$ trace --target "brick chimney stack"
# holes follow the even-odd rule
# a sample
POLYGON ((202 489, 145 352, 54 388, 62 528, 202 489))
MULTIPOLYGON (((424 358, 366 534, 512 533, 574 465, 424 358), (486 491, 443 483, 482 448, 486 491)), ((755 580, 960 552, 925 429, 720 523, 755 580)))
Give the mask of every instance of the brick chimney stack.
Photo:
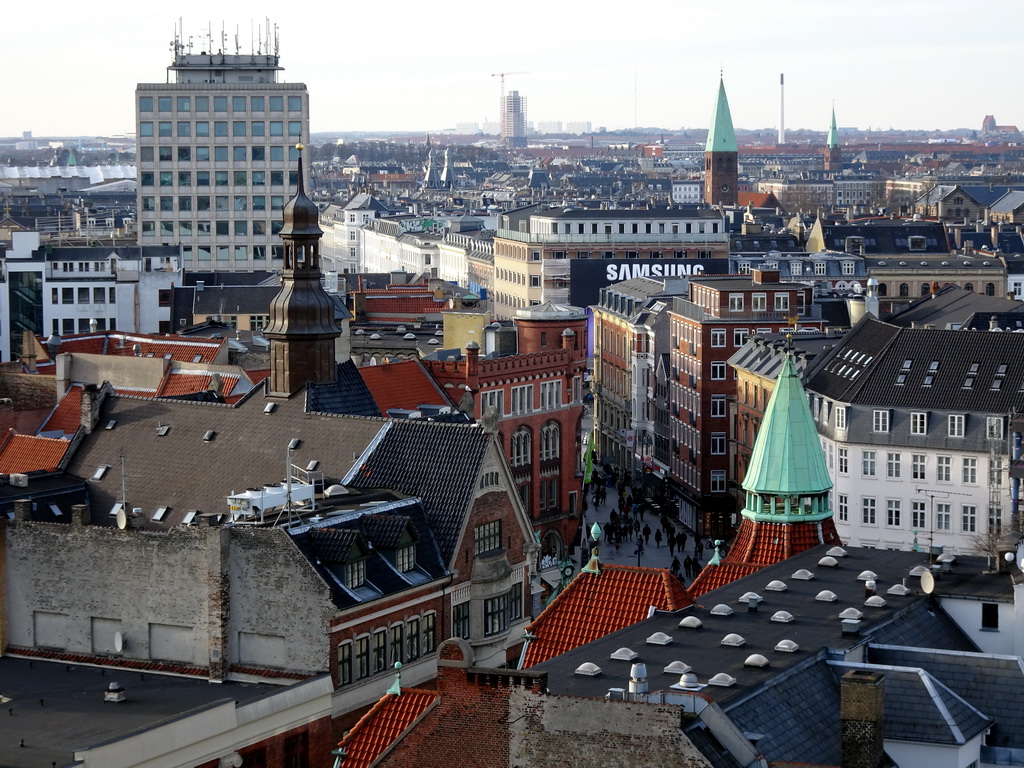
POLYGON ((880 768, 884 755, 884 674, 868 670, 851 670, 844 674, 840 682, 840 717, 842 768, 880 768))
POLYGON ((465 350, 467 362, 466 373, 467 381, 475 382, 478 375, 479 359, 480 348, 478 343, 474 341, 470 341, 466 346, 465 350))
POLYGON ((93 384, 84 384, 81 398, 80 415, 80 422, 86 434, 91 434, 98 421, 99 400, 99 391, 97 385, 93 384))

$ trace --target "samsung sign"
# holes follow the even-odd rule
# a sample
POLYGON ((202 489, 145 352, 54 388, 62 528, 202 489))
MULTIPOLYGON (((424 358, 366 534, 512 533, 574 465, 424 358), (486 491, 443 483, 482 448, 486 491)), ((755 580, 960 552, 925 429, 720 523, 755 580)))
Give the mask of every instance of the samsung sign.
POLYGON ((712 259, 574 259, 570 261, 570 276, 569 303, 574 306, 586 307, 598 303, 601 288, 622 281, 642 277, 660 280, 667 278, 686 278, 703 275, 722 275, 730 273, 728 258, 712 259))

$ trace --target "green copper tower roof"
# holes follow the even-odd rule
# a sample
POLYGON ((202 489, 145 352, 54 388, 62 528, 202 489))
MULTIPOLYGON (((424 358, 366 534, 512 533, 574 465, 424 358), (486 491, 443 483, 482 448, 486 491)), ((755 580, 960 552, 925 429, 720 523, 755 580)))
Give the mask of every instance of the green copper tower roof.
POLYGON ((709 129, 705 152, 738 152, 737 145, 730 111, 723 80, 721 80, 709 129))
POLYGON ((742 514, 753 519, 780 522, 806 521, 831 517, 826 493, 834 486, 828 473, 822 448, 804 388, 791 356, 787 354, 760 426, 742 486, 746 493, 747 502, 742 514))
POLYGON ((833 105, 831 121, 831 125, 827 135, 826 144, 828 148, 834 148, 839 146, 838 133, 834 107, 833 105))

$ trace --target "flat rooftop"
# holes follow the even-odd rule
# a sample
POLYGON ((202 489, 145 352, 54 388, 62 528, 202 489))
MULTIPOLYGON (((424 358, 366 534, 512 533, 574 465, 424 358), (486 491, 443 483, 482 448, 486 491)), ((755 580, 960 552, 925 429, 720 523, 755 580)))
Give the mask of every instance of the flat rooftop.
POLYGON ((280 686, 236 683, 215 683, 143 672, 98 668, 61 663, 3 657, 0 661, 0 768, 57 767, 75 765, 74 752, 146 729, 186 713, 227 701, 243 703, 283 690, 280 686), (104 702, 104 692, 113 681, 126 688, 127 700, 121 703, 104 702))

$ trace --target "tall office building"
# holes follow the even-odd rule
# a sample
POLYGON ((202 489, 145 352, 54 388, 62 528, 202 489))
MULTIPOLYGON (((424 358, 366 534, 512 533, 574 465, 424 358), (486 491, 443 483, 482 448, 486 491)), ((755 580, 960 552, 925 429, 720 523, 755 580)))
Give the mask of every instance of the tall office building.
POLYGON ((175 34, 173 63, 168 67, 168 83, 138 83, 135 97, 138 156, 138 238, 140 245, 181 244, 185 268, 208 270, 245 270, 281 267, 284 248, 279 235, 284 204, 296 191, 296 144, 309 142, 309 96, 305 84, 278 82, 279 62, 277 39, 260 41, 257 51, 247 54, 213 52, 213 37, 206 37, 207 49, 196 53, 175 34))
POLYGON ((518 91, 510 91, 504 98, 501 115, 500 135, 501 143, 504 148, 527 148, 526 115, 526 98, 521 96, 518 91))

